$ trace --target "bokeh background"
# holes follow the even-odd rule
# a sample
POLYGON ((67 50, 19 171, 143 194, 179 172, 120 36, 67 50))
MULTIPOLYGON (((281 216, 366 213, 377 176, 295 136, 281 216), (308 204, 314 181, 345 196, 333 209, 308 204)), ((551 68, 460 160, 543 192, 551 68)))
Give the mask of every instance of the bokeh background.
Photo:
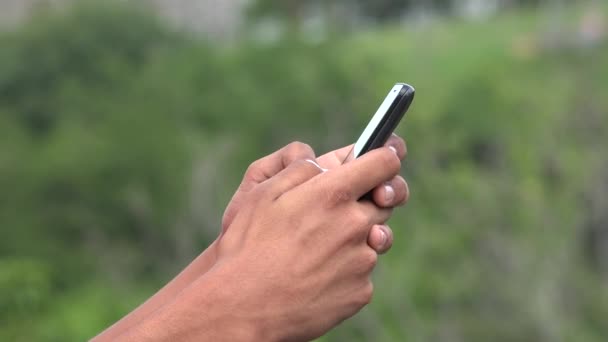
POLYGON ((319 341, 608 341, 608 7, 604 1, 543 0, 335 0, 160 0, 120 1, 0 0, 0 341, 78 341, 90 338, 150 296, 204 249, 218 234, 222 212, 250 162, 296 140, 308 142, 319 154, 353 142, 392 85, 399 80, 417 87, 416 102, 397 132, 408 140, 409 156, 402 171, 411 185, 412 201, 389 222, 395 233, 395 248, 380 263, 375 273, 376 292, 372 305, 319 341))

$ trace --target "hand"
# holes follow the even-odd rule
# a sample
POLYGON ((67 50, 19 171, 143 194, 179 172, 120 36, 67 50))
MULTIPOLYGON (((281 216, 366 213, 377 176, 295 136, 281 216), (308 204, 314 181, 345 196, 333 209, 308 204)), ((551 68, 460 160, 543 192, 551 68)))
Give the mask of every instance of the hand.
POLYGON ((254 162, 249 166, 244 175, 242 181, 225 210, 222 221, 222 230, 220 236, 224 234, 227 230, 243 205, 246 195, 259 185, 273 177, 286 168, 296 160, 308 160, 315 161, 315 154, 313 150, 309 145, 299 142, 293 142, 279 150, 254 162))
MULTIPOLYGON (((251 164, 247 170, 240 185, 226 209, 222 221, 222 232, 220 236, 227 230, 243 203, 244 197, 257 186, 280 172, 296 160, 315 160, 315 154, 311 147, 303 143, 295 142, 274 153, 251 164)), ((406 182, 402 177, 398 175, 384 184, 377 186, 373 191, 373 199, 376 205, 389 208, 405 204, 409 197, 409 189, 406 182)), ((386 225, 377 225, 370 232, 368 242, 372 248, 380 254, 386 253, 392 247, 393 239, 392 230, 386 225)), ((332 169, 340 166, 352 149, 352 145, 330 152, 316 159, 319 165, 325 169, 332 169)), ((391 146, 396 150, 400 160, 406 158, 407 150, 405 142, 394 133, 384 146, 391 146)))
MULTIPOLYGON (((372 197, 376 205, 389 208, 404 205, 409 198, 409 188, 404 178, 398 175, 394 178, 382 185, 377 186, 372 193, 372 197)), ((388 226, 383 224, 374 226, 368 238, 368 244, 381 255, 385 253, 392 247, 393 241, 393 234, 392 229, 388 226)), ((353 145, 352 145, 330 152, 316 159, 322 168, 328 169, 332 169, 341 165, 343 162, 352 151, 353 145)), ((402 162, 407 154, 407 147, 404 140, 395 134, 393 134, 386 143, 385 146, 394 148, 402 162)))
POLYGON ((279 331, 279 339, 289 337, 295 340, 316 338, 340 322, 356 313, 371 300, 372 288, 370 274, 376 263, 377 253, 367 245, 369 232, 374 225, 384 224, 392 211, 358 199, 377 185, 392 180, 400 170, 400 160, 391 149, 383 148, 369 153, 357 160, 323 173, 311 163, 296 162, 251 192, 229 230, 218 245, 218 263, 233 263, 241 272, 231 272, 235 277, 233 283, 240 284, 250 290, 243 302, 232 308, 238 315, 272 327, 270 336, 279 331))
MULTIPOLYGON (((247 171, 242 182, 225 212, 222 224, 222 232, 219 238, 176 277, 138 308, 98 336, 95 340, 112 340, 140 323, 158 309, 171 302, 183 291, 208 272, 216 263, 217 257, 216 248, 221 238, 244 205, 248 194, 285 169, 297 160, 315 160, 314 153, 310 147, 301 143, 293 143, 271 155, 254 162, 247 171)), ((395 176, 385 184, 393 186, 394 194, 392 201, 386 199, 387 191, 384 185, 376 187, 373 191, 374 202, 380 207, 390 208, 405 203, 409 195, 407 185, 401 176, 395 176)), ((383 253, 391 249, 393 238, 392 232, 389 227, 382 224, 373 226, 368 235, 368 245, 378 253, 383 253)), ((351 150, 350 146, 326 154, 318 159, 319 164, 326 169, 334 169, 340 166, 346 155, 351 150)), ((394 146, 401 161, 406 155, 405 144, 401 138, 394 136, 388 141, 387 146, 394 146)))
POLYGON ((315 159, 314 151, 307 145, 300 143, 293 143, 280 150, 251 164, 244 176, 242 182, 225 211, 222 223, 222 229, 219 237, 198 256, 195 260, 159 291, 136 309, 96 337, 94 341, 114 341, 117 337, 141 323, 153 313, 177 298, 179 294, 194 283, 214 266, 217 258, 216 251, 218 243, 239 211, 243 207, 246 196, 257 187, 284 169, 296 160, 315 159))
POLYGON ((241 207, 217 246, 217 261, 213 268, 181 293, 176 299, 132 331, 124 340, 142 335, 159 336, 158 340, 233 340, 296 341, 315 339, 356 313, 371 300, 374 288, 369 277, 377 261, 377 253, 366 244, 372 226, 386 222, 392 209, 379 207, 371 202, 357 200, 376 186, 394 178, 400 170, 400 160, 391 149, 381 148, 345 165, 324 172, 312 163, 301 161, 292 162, 288 167, 246 194, 241 207))

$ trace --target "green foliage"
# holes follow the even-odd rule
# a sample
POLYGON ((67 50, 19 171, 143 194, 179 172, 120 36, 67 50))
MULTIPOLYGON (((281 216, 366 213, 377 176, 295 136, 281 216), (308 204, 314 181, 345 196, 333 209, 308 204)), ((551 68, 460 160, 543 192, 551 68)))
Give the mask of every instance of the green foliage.
POLYGON ((608 186, 606 70, 608 51, 605 46, 580 50, 543 48, 542 35, 535 36, 530 53, 520 54, 517 42, 530 36, 537 18, 523 12, 486 24, 449 23, 418 33, 388 28, 313 44, 292 36, 276 44, 262 47, 246 41, 232 48, 220 48, 173 33, 148 14, 122 5, 82 6, 63 14, 38 17, 20 30, 0 36, 0 283, 0 340, 21 341, 85 340, 126 313, 185 266, 218 233, 221 214, 248 163, 296 139, 311 143, 319 154, 353 140, 394 81, 408 81, 417 87, 416 103, 398 132, 407 139, 410 151, 404 170, 412 190, 412 202, 390 221, 396 235, 395 248, 383 258, 375 275, 376 295, 371 306, 321 341, 488 341, 605 340, 608 334, 604 321, 608 313, 605 258, 608 218, 605 213, 608 186))
POLYGON ((111 92, 114 84, 118 82, 124 82, 124 73, 129 73, 159 52, 178 45, 178 37, 168 32, 155 20, 144 13, 132 9, 118 10, 116 6, 106 5, 79 6, 67 15, 47 16, 41 14, 31 19, 32 23, 15 35, 4 37, 0 54, 0 86, 2 90, 0 94, 0 102, 8 105, 15 109, 15 113, 32 130, 38 132, 47 130, 57 120, 59 115, 67 115, 66 107, 78 112, 79 108, 73 107, 71 92, 75 92, 84 86, 96 85, 99 91, 111 92))
MULTIPOLYGON (((321 0, 254 0, 250 7, 250 14, 255 17, 271 16, 286 19, 293 21, 298 21, 315 10, 323 12, 340 7, 349 8, 355 8, 355 10, 349 10, 349 15, 354 15, 373 19, 378 22, 383 23, 399 20, 413 11, 422 9, 427 11, 432 11, 443 14, 455 12, 456 9, 467 6, 465 2, 454 0, 428 0, 424 1, 410 0, 336 0, 331 1, 321 0)), ((498 4, 504 7, 537 7, 543 3, 539 0, 512 0, 510 1, 503 1, 498 4)))

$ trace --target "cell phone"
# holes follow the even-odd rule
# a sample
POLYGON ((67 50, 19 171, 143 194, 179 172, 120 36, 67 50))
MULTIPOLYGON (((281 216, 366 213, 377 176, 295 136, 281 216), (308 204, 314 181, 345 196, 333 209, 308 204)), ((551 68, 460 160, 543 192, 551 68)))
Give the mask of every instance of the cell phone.
POLYGON ((403 83, 397 83, 391 90, 370 121, 348 155, 343 162, 343 164, 357 158, 374 149, 382 147, 386 143, 409 108, 414 99, 415 89, 410 85, 403 83))

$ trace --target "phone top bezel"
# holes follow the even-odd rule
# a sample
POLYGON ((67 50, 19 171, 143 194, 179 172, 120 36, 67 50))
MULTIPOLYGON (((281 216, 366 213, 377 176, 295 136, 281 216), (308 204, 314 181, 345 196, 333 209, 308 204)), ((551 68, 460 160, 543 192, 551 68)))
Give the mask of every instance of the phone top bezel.
MULTIPOLYGON (((403 83, 397 83, 389 92, 388 98, 398 85, 401 87, 397 96, 392 102, 388 109, 382 117, 379 123, 358 153, 353 146, 353 152, 355 159, 370 151, 383 146, 389 138, 409 108, 413 100, 415 93, 415 89, 410 85, 403 83)), ((363 138, 362 135, 359 139, 363 138)))

